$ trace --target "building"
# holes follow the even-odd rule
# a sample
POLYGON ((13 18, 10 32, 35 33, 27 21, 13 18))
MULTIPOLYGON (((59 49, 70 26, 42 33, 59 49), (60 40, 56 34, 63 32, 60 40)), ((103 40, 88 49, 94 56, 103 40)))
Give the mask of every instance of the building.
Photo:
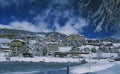
POLYGON ((11 42, 11 40, 7 38, 0 38, 0 44, 2 44, 6 46, 9 46, 11 42))
POLYGON ((9 46, 3 45, 4 44, 0 44, 0 51, 4 51, 9 50, 9 46))
POLYGON ((85 37, 81 35, 77 35, 73 34, 71 35, 70 35, 66 37, 65 38, 63 42, 64 45, 67 46, 78 46, 78 47, 85 44, 85 37))
POLYGON ((3 51, 10 50, 9 47, 9 46, 11 42, 11 40, 7 38, 0 38, 0 51, 3 51))
POLYGON ((84 54, 89 54, 89 52, 83 52, 79 51, 79 48, 77 51, 75 50, 71 47, 67 47, 69 46, 65 47, 58 47, 58 51, 56 51, 54 52, 54 56, 65 57, 79 57, 79 55, 84 54))
POLYGON ((98 46, 102 45, 102 41, 101 41, 98 39, 88 39, 87 41, 87 45, 91 45, 98 46))
POLYGON ((58 51, 58 46, 59 48, 58 42, 46 42, 48 50, 48 53, 51 55, 53 55, 55 51, 58 51))
POLYGON ((16 39, 11 41, 10 48, 12 51, 11 55, 13 56, 17 56, 22 55, 25 49, 25 42, 24 41, 19 39, 16 39))

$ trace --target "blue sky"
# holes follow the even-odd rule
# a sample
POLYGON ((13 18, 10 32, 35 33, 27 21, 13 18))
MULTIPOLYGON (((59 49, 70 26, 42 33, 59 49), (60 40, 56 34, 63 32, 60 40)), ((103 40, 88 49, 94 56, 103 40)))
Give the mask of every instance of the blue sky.
POLYGON ((114 30, 110 28, 106 31, 104 30, 104 26, 102 26, 103 29, 99 32, 95 32, 96 25, 92 25, 91 20, 86 18, 85 15, 86 14, 81 14, 79 9, 77 6, 77 1, 79 0, 0 0, 0 28, 18 29, 31 31, 40 32, 58 32, 66 34, 80 34, 84 35, 89 38, 95 38, 112 37, 116 37, 120 35, 114 30))

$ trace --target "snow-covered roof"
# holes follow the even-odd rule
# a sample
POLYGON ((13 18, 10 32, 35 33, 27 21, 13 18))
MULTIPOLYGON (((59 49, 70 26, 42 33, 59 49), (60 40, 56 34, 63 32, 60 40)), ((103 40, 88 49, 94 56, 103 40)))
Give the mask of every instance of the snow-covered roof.
POLYGON ((35 35, 43 38, 46 36, 42 34, 37 34, 35 35))
POLYGON ((120 46, 120 43, 113 43, 113 46, 118 47, 120 46))
POLYGON ((112 43, 111 42, 107 42, 103 41, 103 45, 107 45, 112 43))
POLYGON ((79 49, 83 49, 87 48, 91 49, 94 48, 98 49, 99 47, 98 46, 88 45, 84 45, 80 47, 79 48, 79 49))
POLYGON ((2 44, 1 45, 0 43, 0 48, 8 48, 10 47, 2 44))
POLYGON ((24 40, 20 39, 14 39, 11 41, 17 40, 22 42, 26 42, 24 40))
POLYGON ((85 38, 88 40, 100 40, 98 39, 92 38, 88 39, 90 38, 85 38))
POLYGON ((0 38, 0 43, 10 43, 12 41, 10 39, 6 38, 0 38))
POLYGON ((46 42, 46 44, 58 44, 58 42, 46 42))
POLYGON ((58 47, 59 51, 62 52, 68 52, 73 48, 69 47, 58 47))

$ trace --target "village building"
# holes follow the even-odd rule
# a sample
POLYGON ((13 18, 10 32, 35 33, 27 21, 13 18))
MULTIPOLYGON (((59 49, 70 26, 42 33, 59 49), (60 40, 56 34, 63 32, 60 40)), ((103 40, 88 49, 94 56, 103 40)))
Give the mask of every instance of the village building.
POLYGON ((76 50, 73 49, 73 47, 65 46, 67 47, 58 47, 58 51, 56 51, 54 52, 54 56, 63 57, 79 57, 79 55, 84 54, 89 54, 89 52, 83 52, 79 51, 79 48, 76 50))
POLYGON ((103 41, 103 46, 101 48, 103 52, 113 52, 111 53, 115 52, 114 53, 118 52, 118 51, 120 44, 119 43, 115 43, 103 41))
POLYGON ((11 49, 8 48, 10 47, 2 44, 0 44, 0 52, 3 51, 3 52, 11 49))
POLYGON ((80 46, 79 49, 81 52, 96 52, 99 48, 99 46, 87 45, 82 45, 84 46, 80 46))
POLYGON ((59 45, 58 42, 46 42, 48 50, 48 53, 51 55, 53 55, 55 51, 59 51, 58 50, 59 45))
POLYGON ((77 35, 73 34, 71 35, 70 35, 66 37, 64 38, 66 39, 64 39, 62 44, 64 44, 64 46, 77 46, 78 47, 85 44, 85 37, 81 35, 77 35))
POLYGON ((10 46, 10 48, 12 51, 11 55, 13 56, 17 56, 22 55, 24 51, 26 46, 25 47, 25 42, 24 41, 19 39, 14 39, 16 40, 12 40, 10 46))
POLYGON ((0 44, 2 44, 8 46, 10 45, 11 41, 10 39, 6 38, 0 38, 0 44))
POLYGON ((102 45, 102 41, 101 41, 98 39, 87 39, 87 45, 91 45, 98 46, 102 45))
POLYGON ((0 38, 0 51, 4 51, 2 52, 10 50, 9 47, 11 40, 7 38, 0 38))
POLYGON ((30 40, 27 42, 27 46, 31 48, 32 52, 33 55, 36 56, 40 56, 53 55, 54 51, 58 51, 58 42, 50 41, 46 41, 46 38, 38 37, 38 35, 35 39, 31 40, 30 40))
POLYGON ((66 54, 71 51, 72 48, 70 47, 58 47, 58 51, 56 51, 54 52, 54 56, 58 57, 62 57, 69 56, 71 55, 66 54))

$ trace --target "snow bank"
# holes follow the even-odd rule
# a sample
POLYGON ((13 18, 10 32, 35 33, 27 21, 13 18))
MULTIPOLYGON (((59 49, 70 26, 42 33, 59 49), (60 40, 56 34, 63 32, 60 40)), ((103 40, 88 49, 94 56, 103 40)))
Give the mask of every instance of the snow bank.
POLYGON ((31 58, 27 57, 29 58, 21 57, 12 57, 10 58, 11 60, 9 61, 18 61, 31 62, 80 62, 80 60, 76 58, 64 58, 50 57, 37 57, 31 58))

